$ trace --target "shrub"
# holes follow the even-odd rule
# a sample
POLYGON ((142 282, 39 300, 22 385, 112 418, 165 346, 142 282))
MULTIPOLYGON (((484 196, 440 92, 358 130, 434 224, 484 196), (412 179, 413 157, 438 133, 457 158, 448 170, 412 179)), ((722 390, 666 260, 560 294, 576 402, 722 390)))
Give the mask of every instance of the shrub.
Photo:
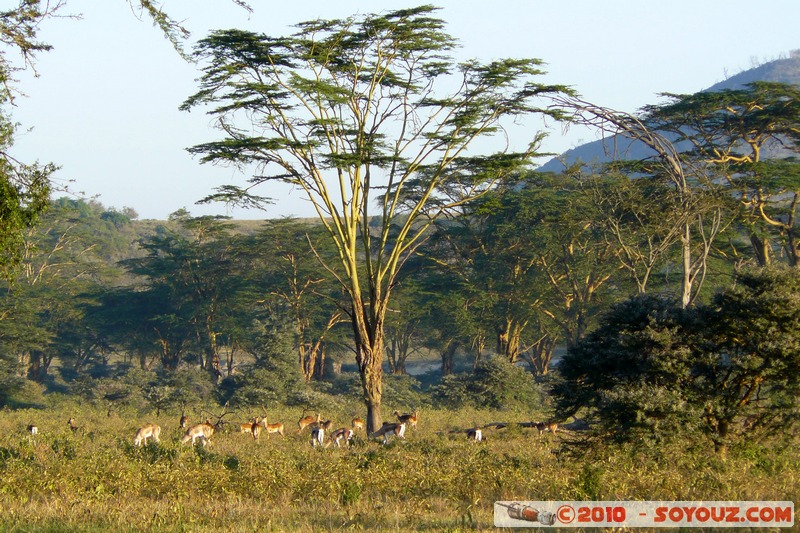
POLYGON ((432 396, 435 404, 453 409, 462 406, 471 406, 477 408, 535 410, 541 408, 543 403, 541 391, 532 374, 523 368, 513 365, 501 357, 491 357, 480 361, 473 372, 453 375, 444 377, 440 385, 433 387, 432 396))

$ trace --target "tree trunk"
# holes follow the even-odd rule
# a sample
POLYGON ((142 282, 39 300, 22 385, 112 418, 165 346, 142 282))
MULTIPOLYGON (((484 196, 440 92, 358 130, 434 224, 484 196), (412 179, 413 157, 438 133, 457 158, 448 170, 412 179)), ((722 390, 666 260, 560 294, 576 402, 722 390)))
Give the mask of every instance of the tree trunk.
POLYGON ((372 433, 382 426, 381 402, 382 398, 382 375, 383 373, 381 357, 377 355, 375 346, 370 348, 363 346, 358 350, 362 354, 357 356, 357 360, 359 367, 365 404, 367 408, 367 434, 372 433), (369 349, 368 353, 363 352, 369 349))
POLYGON ((454 342, 450 342, 444 350, 441 351, 442 366, 441 367, 441 375, 444 376, 453 374, 454 370, 454 359, 458 344, 454 342))
POLYGON ((761 267, 768 267, 771 263, 771 259, 770 238, 762 238, 754 234, 750 234, 750 240, 758 266, 761 267))
POLYGON ((367 413, 367 434, 374 432, 382 426, 382 417, 381 412, 384 341, 383 313, 379 311, 374 312, 370 310, 380 308, 388 298, 388 293, 385 300, 374 297, 369 308, 365 308, 363 302, 355 301, 352 317, 356 355, 356 360, 359 370, 367 413))
POLYGON ((681 240, 682 248, 682 272, 683 276, 682 283, 682 297, 681 295, 682 308, 687 308, 691 302, 692 290, 692 274, 691 233, 690 224, 686 221, 684 228, 684 233, 681 240))

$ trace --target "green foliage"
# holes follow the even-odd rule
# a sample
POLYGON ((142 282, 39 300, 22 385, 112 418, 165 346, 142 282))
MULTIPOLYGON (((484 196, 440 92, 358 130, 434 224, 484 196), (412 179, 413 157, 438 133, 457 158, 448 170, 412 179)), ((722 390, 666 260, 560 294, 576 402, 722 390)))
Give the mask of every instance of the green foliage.
POLYGON ((552 386, 560 419, 581 412, 593 424, 595 433, 620 441, 684 438, 683 433, 707 434, 718 452, 726 454, 730 444, 743 435, 785 431, 797 421, 800 393, 800 354, 797 335, 800 330, 800 275, 796 270, 739 271, 735 286, 719 293, 711 304, 688 310, 682 309, 666 299, 643 295, 614 306, 598 329, 569 351, 559 364, 560 379, 552 386))
POLYGON ((524 369, 510 363, 501 357, 492 357, 480 361, 473 372, 453 375, 444 377, 441 384, 433 388, 432 397, 435 405, 452 408, 467 406, 478 408, 531 411, 540 409, 542 405, 542 393, 532 374, 524 369))

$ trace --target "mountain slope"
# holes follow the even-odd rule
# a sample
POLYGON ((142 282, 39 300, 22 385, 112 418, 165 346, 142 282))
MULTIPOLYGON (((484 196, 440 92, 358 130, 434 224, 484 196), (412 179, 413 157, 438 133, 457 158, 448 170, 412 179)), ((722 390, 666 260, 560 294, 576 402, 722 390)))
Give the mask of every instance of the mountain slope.
MULTIPOLYGON (((653 155, 652 151, 641 143, 629 140, 619 136, 610 137, 581 145, 564 153, 541 166, 538 170, 544 172, 559 172, 578 161, 588 164, 607 162, 615 158, 634 159, 640 159, 653 155)), ((710 87, 705 91, 717 91, 727 89, 739 89, 754 81, 768 81, 800 85, 800 50, 792 51, 791 57, 772 61, 740 73, 710 87)))

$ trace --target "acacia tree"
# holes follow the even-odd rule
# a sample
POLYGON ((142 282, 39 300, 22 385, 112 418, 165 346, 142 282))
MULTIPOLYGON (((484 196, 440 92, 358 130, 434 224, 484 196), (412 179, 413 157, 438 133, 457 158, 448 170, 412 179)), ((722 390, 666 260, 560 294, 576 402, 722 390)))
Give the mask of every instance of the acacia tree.
POLYGON ((532 83, 532 77, 542 73, 537 59, 500 59, 484 65, 476 60, 456 64, 450 55, 456 41, 443 30, 444 22, 433 16, 436 7, 421 7, 333 20, 316 20, 298 24, 295 34, 279 38, 238 30, 216 31, 198 43, 194 56, 204 66, 199 91, 184 102, 183 110, 207 104, 225 138, 190 148, 206 162, 234 163, 255 173, 248 187, 226 186, 214 196, 236 201, 252 200, 251 187, 277 181, 291 184, 304 192, 338 250, 336 263, 324 263, 345 291, 370 431, 381 425, 382 365, 384 353, 384 321, 397 272, 435 218, 486 192, 499 179, 528 162, 542 135, 520 151, 478 156, 468 150, 475 141, 499 133, 502 119, 549 111, 534 108, 535 96, 566 89, 532 83))
POLYGON ((753 82, 743 88, 686 95, 665 94, 669 99, 665 105, 647 107, 648 121, 660 130, 674 134, 677 141, 686 141, 692 148, 686 155, 713 166, 718 176, 722 177, 740 204, 756 260, 763 266, 770 265, 773 252, 770 238, 776 233, 783 241, 789 264, 793 266, 800 264, 800 243, 795 226, 797 206, 800 201, 800 173, 796 159, 800 146, 800 88, 792 85, 770 82, 753 82), (770 161, 765 161, 764 154, 771 155, 770 161))
POLYGON ((572 111, 571 121, 596 128, 604 134, 618 135, 641 143, 650 149, 650 155, 641 161, 625 162, 629 172, 664 182, 674 189, 673 202, 675 228, 679 235, 682 274, 681 303, 684 308, 695 303, 708 271, 708 261, 716 238, 731 222, 725 218, 725 199, 722 195, 707 164, 690 158, 680 151, 672 138, 661 132, 645 117, 640 117, 595 105, 576 98, 554 98, 557 106, 572 111))

